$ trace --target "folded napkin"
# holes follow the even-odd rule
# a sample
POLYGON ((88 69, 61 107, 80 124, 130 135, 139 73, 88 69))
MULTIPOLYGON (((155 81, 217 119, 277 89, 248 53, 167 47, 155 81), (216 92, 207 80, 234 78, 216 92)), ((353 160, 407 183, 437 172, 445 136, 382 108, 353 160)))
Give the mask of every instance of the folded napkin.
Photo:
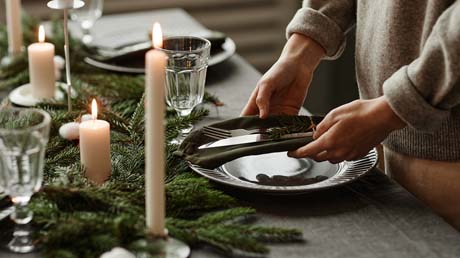
MULTIPOLYGON (((308 137, 292 139, 285 139, 274 141, 270 141, 254 143, 250 143, 234 146, 226 146, 203 149, 197 149, 204 144, 216 141, 215 139, 205 136, 202 129, 192 132, 182 143, 174 154, 183 158, 188 161, 204 168, 213 169, 222 165, 232 160, 245 156, 294 150, 313 141, 312 137, 308 137)), ((247 116, 228 120, 210 125, 210 126, 228 130, 237 129, 246 129, 248 130, 260 128, 287 127, 290 129, 289 133, 297 133, 296 128, 304 128, 308 127, 312 124, 317 125, 322 119, 322 117, 314 116, 272 116, 265 119, 261 119, 256 116, 247 116)))

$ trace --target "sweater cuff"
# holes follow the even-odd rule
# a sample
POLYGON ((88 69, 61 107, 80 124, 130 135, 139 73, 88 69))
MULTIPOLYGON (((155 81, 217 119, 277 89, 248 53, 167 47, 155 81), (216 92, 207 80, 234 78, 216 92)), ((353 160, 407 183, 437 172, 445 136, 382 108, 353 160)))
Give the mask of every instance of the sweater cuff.
POLYGON ((417 130, 428 132, 433 132, 440 127, 443 122, 450 116, 450 111, 439 109, 431 105, 417 90, 407 74, 407 70, 408 66, 404 66, 400 69, 384 82, 383 91, 388 101, 390 106, 397 115, 409 126, 417 130))
POLYGON ((321 45, 326 50, 326 57, 323 59, 331 59, 329 60, 337 59, 342 53, 345 47, 345 37, 344 33, 338 25, 331 19, 320 12, 311 8, 306 7, 298 10, 296 14, 287 27, 286 32, 286 37, 289 38, 294 33, 299 33, 311 38, 321 45))

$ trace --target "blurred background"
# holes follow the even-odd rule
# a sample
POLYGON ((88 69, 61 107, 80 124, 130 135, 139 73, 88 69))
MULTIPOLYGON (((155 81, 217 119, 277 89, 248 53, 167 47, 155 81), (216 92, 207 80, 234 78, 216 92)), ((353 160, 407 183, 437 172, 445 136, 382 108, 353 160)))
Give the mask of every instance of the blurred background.
MULTIPOLYGON (((202 24, 210 29, 224 32, 236 42, 237 52, 262 73, 268 70, 277 59, 285 42, 285 28, 301 4, 301 0, 171 0, 104 0, 104 15, 118 13, 153 10, 163 8, 183 8, 202 24)), ((323 61, 316 73, 305 106, 310 112, 323 115, 335 107, 358 98, 354 67, 354 35, 352 31, 348 36, 347 49, 340 59, 335 61, 323 61)), ((47 0, 22 0, 23 6, 28 14, 44 20, 49 19, 53 12, 46 7, 47 0)), ((1 2, 0 22, 5 23, 4 1, 1 2)))

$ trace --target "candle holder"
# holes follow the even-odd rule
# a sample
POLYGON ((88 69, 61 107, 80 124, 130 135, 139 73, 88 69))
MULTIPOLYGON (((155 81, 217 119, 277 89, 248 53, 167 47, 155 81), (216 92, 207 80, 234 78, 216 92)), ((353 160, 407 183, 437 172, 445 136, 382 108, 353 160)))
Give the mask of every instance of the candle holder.
MULTIPOLYGON (((8 96, 11 103, 17 106, 26 107, 32 107, 38 104, 44 100, 33 96, 32 91, 32 86, 29 82, 16 88, 10 92, 8 96)), ((55 82, 55 88, 54 99, 61 101, 65 98, 64 92, 68 92, 68 85, 60 82, 55 82)), ((76 97, 76 95, 73 91, 72 97, 76 97)))
POLYGON ((162 236, 150 235, 149 244, 156 245, 160 246, 161 254, 154 257, 169 258, 186 258, 190 256, 191 250, 189 246, 185 243, 177 239, 168 236, 168 231, 169 230, 165 229, 165 234, 162 236))
POLYGON ((71 102, 72 91, 71 82, 70 57, 68 29, 68 11, 71 9, 77 9, 82 7, 86 4, 80 0, 52 0, 47 3, 47 6, 52 9, 59 10, 63 10, 63 16, 64 36, 65 46, 64 44, 65 58, 66 77, 67 89, 67 95, 68 109, 69 113, 72 109, 71 102))
POLYGON ((14 53, 10 51, 8 51, 8 54, 1 59, 0 64, 1 67, 6 67, 11 65, 15 63, 17 59, 18 60, 21 59, 21 55, 23 55, 24 51, 24 47, 22 47, 21 50, 22 51, 18 53, 14 53))

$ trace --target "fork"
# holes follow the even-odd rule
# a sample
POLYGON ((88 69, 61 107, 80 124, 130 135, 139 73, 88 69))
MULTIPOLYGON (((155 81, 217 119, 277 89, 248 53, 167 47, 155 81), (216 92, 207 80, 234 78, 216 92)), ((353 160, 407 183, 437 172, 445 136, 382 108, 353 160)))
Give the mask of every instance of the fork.
POLYGON ((224 139, 232 137, 241 136, 259 133, 264 134, 264 133, 268 133, 274 128, 266 129, 254 129, 250 130, 242 129, 238 129, 228 130, 214 127, 210 126, 205 126, 204 125, 203 130, 204 135, 217 140, 224 139))

